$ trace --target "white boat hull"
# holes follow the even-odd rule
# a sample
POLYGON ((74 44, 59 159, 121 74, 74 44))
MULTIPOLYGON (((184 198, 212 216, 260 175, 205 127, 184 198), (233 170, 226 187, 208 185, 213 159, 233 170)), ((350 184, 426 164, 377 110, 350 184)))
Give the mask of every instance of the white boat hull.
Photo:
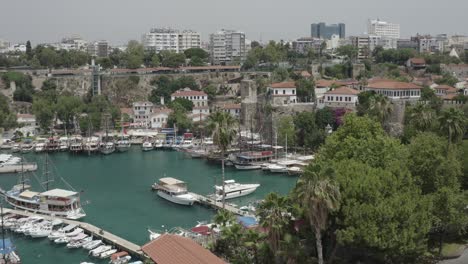
POLYGON ((33 163, 26 163, 22 165, 20 164, 12 164, 4 165, 0 166, 0 173, 15 173, 23 171, 25 172, 32 171, 36 171, 37 169, 37 164, 33 163))
MULTIPOLYGON (((258 187, 254 188, 243 190, 238 191, 229 193, 226 194, 225 199, 232 199, 248 195, 254 192, 257 188, 258 187)), ((222 195, 216 195, 216 199, 219 201, 223 200, 222 199, 222 195)))
POLYGON ((7 201, 13 208, 40 214, 55 216, 56 216, 72 220, 77 220, 82 218, 86 216, 86 214, 81 210, 71 211, 65 212, 53 211, 43 210, 39 209, 35 210, 27 207, 19 206, 11 202, 7 199, 7 201))
POLYGON ((241 170, 254 170, 261 169, 261 165, 251 164, 247 165, 235 164, 236 169, 241 170))
POLYGON ((194 197, 188 198, 177 196, 171 196, 162 191, 157 191, 157 194, 161 197, 167 200, 177 204, 183 205, 187 205, 191 206, 195 202, 195 198, 194 197))

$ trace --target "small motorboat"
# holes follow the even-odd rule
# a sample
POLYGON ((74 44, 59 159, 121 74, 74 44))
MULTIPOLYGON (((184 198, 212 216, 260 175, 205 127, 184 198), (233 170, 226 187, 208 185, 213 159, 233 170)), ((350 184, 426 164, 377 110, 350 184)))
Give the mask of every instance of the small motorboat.
POLYGON ((97 248, 99 246, 103 245, 103 244, 102 240, 93 240, 83 245, 83 248, 87 250, 91 250, 97 248))
POLYGON ((104 245, 100 246, 96 248, 89 251, 89 254, 95 257, 97 257, 102 253, 111 249, 112 249, 112 247, 107 245, 104 245))
POLYGON ((145 151, 149 151, 153 150, 153 144, 151 142, 147 141, 143 142, 142 146, 142 150, 145 151))
POLYGON ((71 239, 69 238, 71 237, 63 236, 65 237, 61 237, 54 240, 54 243, 59 244, 64 244, 69 243, 71 239))
POLYGON ((107 251, 106 251, 100 254, 99 257, 101 259, 109 258, 111 255, 117 252, 117 249, 112 249, 107 251))

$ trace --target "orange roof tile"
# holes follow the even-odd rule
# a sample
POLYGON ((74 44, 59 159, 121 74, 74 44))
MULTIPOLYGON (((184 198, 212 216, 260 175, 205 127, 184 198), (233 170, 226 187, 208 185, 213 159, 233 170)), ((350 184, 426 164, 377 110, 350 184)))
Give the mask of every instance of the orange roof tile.
POLYGON ((439 85, 434 88, 436 89, 440 89, 445 90, 449 93, 453 92, 455 93, 459 90, 451 86, 445 85, 439 85))
POLYGON ((296 87, 294 82, 281 82, 279 83, 273 83, 269 86, 272 88, 287 88, 291 89, 296 88, 296 87))
POLYGON ((142 251, 150 257, 156 264, 224 264, 226 263, 215 255, 192 240, 191 239, 171 234, 163 234, 162 236, 142 246, 142 251))
POLYGON ((326 80, 322 79, 317 81, 316 82, 316 87, 321 88, 326 87, 330 87, 335 83, 337 82, 334 80, 326 80))
POLYGON ((370 82, 367 86, 367 88, 376 89, 384 89, 397 90, 416 89, 420 89, 422 88, 418 85, 411 83, 402 82, 390 80, 381 80, 379 81, 374 81, 370 82))
POLYGON ((359 91, 356 90, 345 86, 343 86, 336 89, 327 92, 324 94, 330 94, 347 95, 355 95, 359 94, 359 91))
POLYGON ((207 96, 207 94, 206 93, 202 91, 198 91, 192 90, 188 89, 190 90, 179 90, 171 94, 171 96, 177 97, 188 96, 207 96))
POLYGON ((418 65, 422 65, 426 64, 426 62, 424 58, 411 58, 410 61, 413 64, 418 65))

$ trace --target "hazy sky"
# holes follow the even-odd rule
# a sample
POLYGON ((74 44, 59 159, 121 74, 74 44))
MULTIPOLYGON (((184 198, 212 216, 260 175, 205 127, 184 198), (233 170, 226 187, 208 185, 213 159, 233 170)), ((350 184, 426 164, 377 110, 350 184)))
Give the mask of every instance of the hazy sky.
POLYGON ((400 23, 402 36, 407 36, 417 33, 429 33, 468 34, 468 0, 462 0, 338 0, 238 0, 232 1, 218 0, 76 0, 0 0, 0 38, 13 42, 23 42, 29 39, 35 44, 43 42, 55 42, 66 36, 77 34, 88 40, 106 39, 115 44, 125 43, 131 39, 140 40, 141 34, 153 27, 171 27, 179 29, 193 29, 201 32, 203 41, 208 39, 208 34, 223 28, 237 29, 245 32, 248 39, 255 40, 283 39, 287 40, 310 35, 310 23, 322 21, 329 23, 344 22, 347 27, 347 35, 360 34, 366 31, 366 21, 370 18, 378 18, 395 23, 400 23))

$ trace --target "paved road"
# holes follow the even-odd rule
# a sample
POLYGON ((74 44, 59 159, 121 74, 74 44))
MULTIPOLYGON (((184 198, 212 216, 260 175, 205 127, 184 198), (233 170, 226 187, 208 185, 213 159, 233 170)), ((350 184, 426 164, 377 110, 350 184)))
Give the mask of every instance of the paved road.
POLYGON ((459 258, 455 259, 441 261, 437 264, 468 264, 468 248, 466 248, 463 253, 459 258))

